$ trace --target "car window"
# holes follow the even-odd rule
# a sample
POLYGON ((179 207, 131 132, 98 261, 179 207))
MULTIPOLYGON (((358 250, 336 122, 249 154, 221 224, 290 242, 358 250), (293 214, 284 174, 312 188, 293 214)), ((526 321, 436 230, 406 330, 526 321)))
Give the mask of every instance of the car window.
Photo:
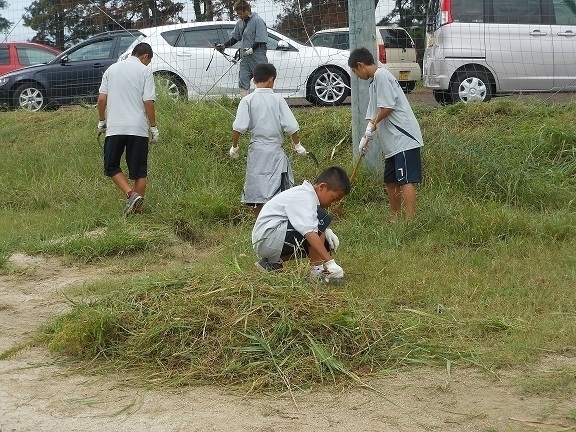
POLYGON ((25 65, 31 65, 45 63, 49 61, 55 57, 55 55, 45 50, 33 47, 26 47, 16 47, 18 57, 20 64, 25 65))
POLYGON ((572 0, 554 0, 553 3, 555 16, 555 20, 556 24, 561 25, 576 25, 576 3, 572 0))
POLYGON ((5 65, 11 64, 10 63, 9 48, 8 44, 4 46, 0 46, 0 64, 5 65))
POLYGON ((410 37, 406 31, 402 29, 380 29, 380 33, 386 48, 399 48, 404 49, 413 48, 413 43, 410 37))
POLYGON ((219 32, 218 28, 200 28, 196 29, 184 31, 176 41, 176 47, 210 48, 213 48, 215 42, 219 40, 219 32))
POLYGON ((333 48, 347 50, 349 49, 349 35, 346 31, 346 33, 342 32, 343 33, 339 33, 335 34, 333 48))
MULTIPOLYGON (((484 22, 484 2, 476 0, 460 0, 452 2, 452 18, 454 22, 475 23, 484 22)), ((429 10, 428 14, 434 13, 439 18, 440 14, 438 13, 439 1, 434 1, 434 10, 429 10)))
POLYGON ((129 35, 121 36, 120 38, 119 53, 122 53, 126 51, 134 41, 137 37, 136 33, 135 35, 129 35))
POLYGON ((162 33, 161 34, 161 35, 167 43, 171 46, 175 46, 177 40, 181 33, 181 32, 180 28, 176 30, 167 31, 162 33))
POLYGON ((335 37, 333 33, 326 33, 322 34, 318 34, 312 37, 311 40, 311 44, 316 46, 329 47, 333 47, 334 43, 334 39, 335 37))
POLYGON ((500 0, 493 3, 493 18, 492 22, 496 23, 513 24, 541 24, 540 0, 525 0, 521 2, 510 0, 500 0))
POLYGON ((97 60, 106 59, 110 58, 112 49, 114 45, 114 39, 108 39, 104 40, 85 45, 72 52, 68 54, 68 58, 70 62, 92 60, 97 60))

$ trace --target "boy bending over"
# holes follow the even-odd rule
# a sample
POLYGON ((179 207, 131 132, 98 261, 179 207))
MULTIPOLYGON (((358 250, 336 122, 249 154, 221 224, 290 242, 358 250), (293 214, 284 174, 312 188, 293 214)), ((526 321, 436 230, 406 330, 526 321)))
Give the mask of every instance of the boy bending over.
POLYGON ((341 167, 330 167, 323 171, 313 185, 306 181, 299 185, 278 194, 265 204, 257 218, 252 233, 253 248, 260 258, 255 264, 262 271, 282 270, 282 261, 298 256, 307 255, 310 260, 310 272, 315 279, 325 278, 332 280, 343 280, 344 272, 331 256, 329 249, 336 250, 340 241, 328 226, 332 218, 323 209, 340 200, 350 192, 351 185, 347 174, 341 167))

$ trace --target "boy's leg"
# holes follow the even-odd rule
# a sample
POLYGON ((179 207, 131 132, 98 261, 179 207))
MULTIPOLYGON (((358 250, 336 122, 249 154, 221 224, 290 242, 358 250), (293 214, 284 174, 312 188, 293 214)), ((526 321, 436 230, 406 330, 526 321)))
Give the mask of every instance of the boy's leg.
POLYGON ((401 207, 402 195, 401 188, 398 184, 394 183, 386 183, 386 189, 388 197, 390 210, 390 216, 387 223, 396 222, 401 216, 401 207))
POLYGON ((413 219, 415 213, 417 196, 416 191, 415 185, 412 183, 408 183, 400 186, 401 193, 404 204, 405 216, 407 220, 413 219))

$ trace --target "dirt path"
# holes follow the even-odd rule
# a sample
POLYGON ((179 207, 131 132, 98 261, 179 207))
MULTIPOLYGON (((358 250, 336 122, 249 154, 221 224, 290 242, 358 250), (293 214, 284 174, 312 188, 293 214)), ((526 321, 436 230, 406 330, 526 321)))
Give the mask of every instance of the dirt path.
MULTIPOLYGON (((450 375, 439 369, 415 368, 388 378, 369 382, 378 392, 356 387, 343 391, 316 391, 295 393, 297 407, 288 395, 241 395, 227 393, 225 389, 202 387, 171 391, 136 388, 129 385, 119 376, 85 376, 60 364, 43 348, 31 348, 0 362, 0 432, 47 431, 246 431, 269 432, 292 431, 389 431, 408 432, 431 431, 555 431, 576 430, 576 397, 556 399, 536 396, 521 396, 511 383, 516 375, 512 372, 498 382, 471 370, 454 370, 450 375)), ((102 276, 102 268, 71 268, 62 266, 58 260, 14 255, 10 265, 21 270, 0 277, 0 353, 22 342, 46 319, 67 309, 68 305, 62 293, 63 288, 102 276)), ((567 365, 576 367, 576 359, 563 357, 549 358, 539 366, 542 371, 567 365)))

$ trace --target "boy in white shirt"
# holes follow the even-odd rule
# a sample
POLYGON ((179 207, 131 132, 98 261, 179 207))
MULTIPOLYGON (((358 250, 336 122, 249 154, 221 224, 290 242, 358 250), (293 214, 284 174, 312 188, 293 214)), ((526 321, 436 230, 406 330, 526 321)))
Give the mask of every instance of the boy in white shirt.
POLYGON ((283 269, 282 261, 298 256, 305 255, 309 257, 311 267, 310 271, 313 277, 336 281, 343 280, 344 272, 331 256, 329 249, 337 250, 339 239, 328 226, 331 219, 322 209, 329 207, 349 193, 351 186, 347 173, 341 167, 330 167, 323 171, 313 185, 306 181, 275 196, 264 205, 253 227, 252 236, 253 248, 260 258, 255 264, 261 271, 278 271, 283 269))
POLYGON ((239 104, 233 126, 232 146, 230 150, 230 156, 235 159, 239 157, 239 149, 238 144, 241 134, 250 131, 251 137, 248 151, 247 166, 244 187, 242 195, 242 202, 252 207, 255 217, 259 213, 264 203, 280 192, 294 186, 294 177, 290 163, 286 154, 283 149, 284 133, 291 134, 294 150, 300 155, 306 156, 306 150, 300 143, 298 132, 299 126, 294 116, 284 98, 273 92, 273 86, 277 74, 274 65, 267 63, 257 65, 254 70, 255 91, 242 99, 239 104))

